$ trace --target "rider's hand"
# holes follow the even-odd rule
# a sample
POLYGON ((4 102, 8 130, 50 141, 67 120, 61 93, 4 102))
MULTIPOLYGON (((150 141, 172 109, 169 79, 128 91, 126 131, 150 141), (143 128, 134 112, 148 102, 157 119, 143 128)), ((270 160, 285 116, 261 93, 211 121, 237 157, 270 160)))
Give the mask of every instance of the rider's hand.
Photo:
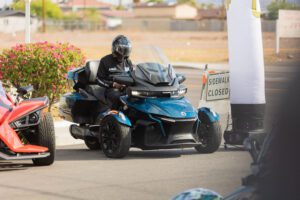
POLYGON ((113 87, 118 89, 122 89, 126 86, 115 82, 113 82, 113 87))

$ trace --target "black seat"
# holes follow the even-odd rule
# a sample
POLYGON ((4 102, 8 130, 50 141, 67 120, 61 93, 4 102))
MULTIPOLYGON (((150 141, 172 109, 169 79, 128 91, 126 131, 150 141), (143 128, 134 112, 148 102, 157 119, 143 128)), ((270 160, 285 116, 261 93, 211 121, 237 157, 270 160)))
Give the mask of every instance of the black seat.
POLYGON ((98 85, 96 81, 97 75, 98 70, 100 61, 98 60, 87 61, 85 68, 85 71, 88 83, 85 88, 86 91, 90 94, 94 96, 100 101, 105 104, 106 104, 105 91, 106 89, 98 85))

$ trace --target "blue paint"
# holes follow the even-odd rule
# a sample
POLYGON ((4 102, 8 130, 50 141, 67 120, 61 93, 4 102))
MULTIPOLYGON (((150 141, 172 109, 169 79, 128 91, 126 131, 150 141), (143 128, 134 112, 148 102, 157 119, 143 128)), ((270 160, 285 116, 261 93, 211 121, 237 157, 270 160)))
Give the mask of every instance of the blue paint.
POLYGON ((129 101, 127 96, 122 96, 124 97, 121 97, 123 102, 124 102, 130 107, 142 112, 157 115, 161 115, 167 117, 176 119, 176 118, 180 119, 193 118, 197 117, 197 111, 195 110, 187 99, 183 97, 181 98, 146 98, 140 99, 133 101, 129 101))
POLYGON ((212 110, 212 109, 205 107, 203 107, 199 109, 198 112, 202 112, 205 113, 206 117, 207 115, 210 120, 210 122, 215 122, 220 120, 220 115, 212 110))
POLYGON ((119 113, 114 114, 110 113, 109 109, 108 111, 103 112, 99 114, 99 116, 102 120, 106 117, 111 115, 112 116, 120 123, 127 126, 131 127, 132 125, 131 121, 129 119, 125 114, 124 116, 124 113, 120 111, 117 112, 119 113))
POLYGON ((79 67, 81 68, 78 68, 68 71, 67 75, 67 79, 70 80, 77 81, 78 79, 78 73, 82 71, 83 69, 84 71, 84 67, 79 67))
POLYGON ((65 100, 67 104, 70 107, 68 108, 72 108, 77 100, 83 100, 85 99, 80 93, 76 92, 71 92, 73 93, 68 93, 63 95, 61 98, 65 98, 67 100, 65 100))
POLYGON ((103 119, 108 116, 110 115, 114 117, 118 122, 124 125, 131 127, 132 125, 131 121, 129 119, 123 112, 119 111, 117 112, 119 113, 114 114, 110 113, 110 110, 103 112, 99 114, 99 116, 102 120, 103 119))
POLYGON ((130 127, 132 126, 131 122, 127 116, 123 113, 119 111, 117 114, 110 114, 108 115, 112 115, 118 122, 122 124, 130 127))

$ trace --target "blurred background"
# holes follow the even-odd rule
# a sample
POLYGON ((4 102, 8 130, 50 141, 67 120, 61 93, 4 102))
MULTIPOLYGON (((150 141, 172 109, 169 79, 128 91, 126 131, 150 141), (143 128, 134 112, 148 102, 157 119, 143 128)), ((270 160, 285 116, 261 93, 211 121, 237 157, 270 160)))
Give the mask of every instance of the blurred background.
MULTIPOLYGON (((207 62, 210 69, 228 70, 228 54, 226 8, 226 1, 218 0, 109 0, 31 0, 31 16, 32 42, 46 41, 51 42, 68 42, 82 49, 88 59, 98 59, 111 52, 111 43, 114 37, 120 34, 128 36, 134 46, 131 58, 135 64, 142 62, 150 62, 171 63, 176 66, 190 66, 195 67, 199 70, 192 70, 184 68, 176 70, 187 75, 188 97, 194 106, 199 106, 201 83, 201 72, 207 62)), ((276 23, 279 9, 300 10, 300 0, 261 0, 264 57, 266 66, 266 93, 269 104, 267 110, 272 110, 278 104, 280 93, 288 87, 285 82, 297 67, 300 60, 300 38, 280 38, 280 52, 276 54, 276 23)), ((0 53, 4 48, 9 48, 19 43, 24 43, 25 21, 25 5, 24 0, 0 0, 0 53)), ((228 123, 229 102, 227 101, 223 104, 217 101, 214 105, 207 105, 213 108, 222 115, 222 127, 224 131, 228 123)), ((300 26, 300 22, 293 25, 293 29, 298 30, 300 26)), ((53 111, 54 117, 58 118, 57 112, 53 111)))
MULTIPOLYGON (((89 59, 99 58, 109 52, 112 39, 119 34, 126 34, 133 42, 133 62, 151 61, 202 63, 224 63, 228 62, 227 39, 227 31, 225 1, 221 0, 97 0, 32 0, 31 6, 32 22, 32 41, 69 42, 81 48, 89 59)), ((261 0, 263 38, 266 64, 270 64, 286 62, 297 62, 300 58, 300 39, 281 39, 281 50, 279 55, 275 54, 276 21, 279 9, 300 9, 300 0, 261 0)), ((0 0, 0 50, 7 48, 24 41, 24 35, 25 5, 24 0, 0 0)))

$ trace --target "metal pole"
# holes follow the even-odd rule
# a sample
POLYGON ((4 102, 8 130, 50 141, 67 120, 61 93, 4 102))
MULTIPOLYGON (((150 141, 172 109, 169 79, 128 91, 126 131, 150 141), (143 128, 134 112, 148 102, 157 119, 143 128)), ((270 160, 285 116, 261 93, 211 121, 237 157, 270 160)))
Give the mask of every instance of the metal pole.
POLYGON ((25 3, 25 43, 30 43, 31 41, 31 32, 30 28, 31 24, 30 6, 31 0, 26 0, 25 3))
POLYGON ((46 12, 46 7, 45 0, 43 0, 42 3, 42 32, 45 33, 46 31, 46 24, 45 20, 46 12))

